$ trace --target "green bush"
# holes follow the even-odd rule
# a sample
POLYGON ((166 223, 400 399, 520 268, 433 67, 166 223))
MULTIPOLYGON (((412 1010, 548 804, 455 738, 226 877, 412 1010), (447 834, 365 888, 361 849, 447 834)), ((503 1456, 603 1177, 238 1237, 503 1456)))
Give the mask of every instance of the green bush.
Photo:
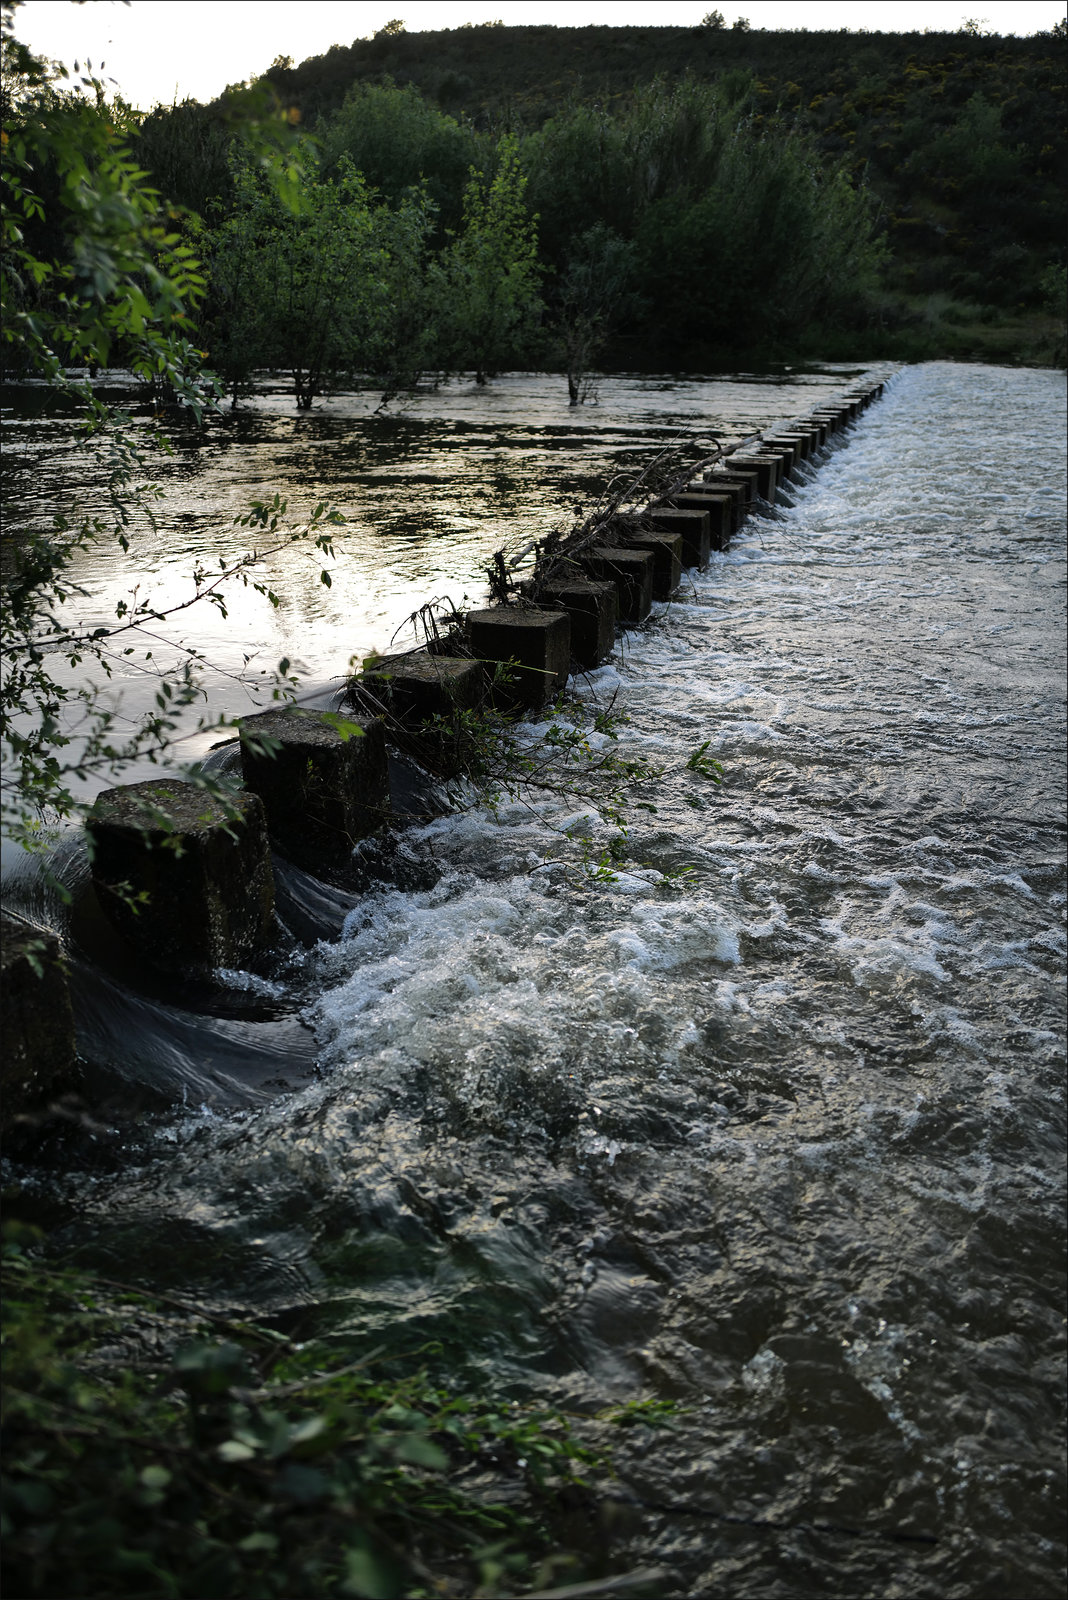
MULTIPOLYGON (((515 1403, 452 1393, 422 1371, 401 1372, 382 1352, 338 1366, 337 1343, 298 1345, 267 1327, 220 1318, 42 1259, 32 1230, 11 1227, 4 1252, 2 1326, 6 1389, 2 1491, 4 1592, 23 1600, 138 1596, 139 1600, 326 1595, 369 1597, 503 1593, 584 1563, 568 1541, 564 1518, 596 1524, 596 1502, 587 1478, 607 1468, 559 1414, 515 1403)), ((604 1420, 625 1424, 652 1421, 666 1408, 638 1404, 604 1420)))

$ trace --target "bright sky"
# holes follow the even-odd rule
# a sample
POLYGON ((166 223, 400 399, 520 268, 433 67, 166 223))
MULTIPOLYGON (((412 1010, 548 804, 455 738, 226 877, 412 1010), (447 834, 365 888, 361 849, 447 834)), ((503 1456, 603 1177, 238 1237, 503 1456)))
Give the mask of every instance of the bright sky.
POLYGON ((279 54, 298 61, 370 34, 399 16, 411 33, 499 19, 509 25, 694 26, 713 8, 721 10, 729 24, 741 14, 756 28, 848 29, 890 32, 958 29, 965 18, 978 20, 986 31, 1023 35, 1051 28, 1065 15, 1065 0, 886 0, 751 0, 739 6, 702 0, 493 0, 488 4, 462 0, 240 0, 102 0, 76 5, 69 0, 26 0, 16 11, 16 33, 33 51, 71 65, 89 60, 139 109, 188 97, 208 101, 228 85, 262 73, 279 54))

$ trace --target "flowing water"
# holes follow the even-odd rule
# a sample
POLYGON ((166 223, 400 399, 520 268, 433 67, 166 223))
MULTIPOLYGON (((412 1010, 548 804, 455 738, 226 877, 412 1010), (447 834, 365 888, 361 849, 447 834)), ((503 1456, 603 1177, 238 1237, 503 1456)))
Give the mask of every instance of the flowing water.
MULTIPOLYGON (((131 661, 117 651, 110 661, 124 712, 135 717, 153 706, 157 671, 172 668, 183 640, 205 655, 206 709, 235 716, 256 708, 261 678, 285 655, 311 691, 338 681, 351 657, 386 649, 399 628, 402 647, 414 641, 405 619, 431 598, 447 605, 485 597, 485 562, 502 545, 513 551, 554 529, 570 527, 577 505, 587 512, 615 475, 628 477, 648 467, 658 451, 679 446, 711 450, 717 440, 744 437, 841 393, 854 368, 769 379, 757 377, 712 380, 605 378, 594 404, 571 410, 561 378, 541 375, 505 376, 484 389, 462 381, 420 393, 385 414, 376 410, 376 395, 332 396, 311 413, 294 413, 292 397, 275 381, 239 412, 209 417, 204 428, 171 429, 171 456, 148 456, 146 472, 161 493, 151 504, 155 526, 135 518, 129 558, 105 538, 75 560, 71 576, 84 587, 81 615, 90 626, 113 623, 115 604, 148 600, 157 611, 189 599, 192 569, 270 542, 233 525, 255 499, 282 495, 294 526, 322 499, 336 505, 348 519, 338 536, 339 561, 326 561, 331 585, 320 582, 321 558, 292 548, 262 562, 256 573, 282 596, 276 611, 251 589, 229 586, 226 617, 203 604, 148 632, 131 661)), ((5 410, 5 502, 8 525, 46 527, 76 499, 75 522, 88 513, 110 526, 107 482, 112 460, 106 446, 88 450, 69 415, 41 415, 45 396, 26 387, 5 410)), ((135 429, 148 437, 152 411, 135 407, 135 429)), ((184 755, 204 754, 211 737, 188 740, 184 755)), ((132 395, 120 390, 105 396, 127 404, 132 395)), ((130 777, 154 776, 147 763, 130 777)))
MULTIPOLYGON (((620 1449, 616 1560, 669 1568, 671 1595, 1054 1596, 1063 1588, 1064 602, 1063 378, 1046 372, 931 364, 904 370, 776 520, 756 519, 577 692, 616 699, 629 717, 620 745, 666 768, 631 821, 632 866, 607 882, 582 877, 560 834, 585 830, 597 848, 610 828, 553 797, 437 818, 404 831, 391 872, 357 899, 287 874, 282 910, 305 935, 272 975, 232 975, 233 1016, 212 1018, 143 992, 116 1074, 187 1086, 188 1110, 158 1112, 63 1173, 22 1171, 82 1259, 355 1348, 440 1341, 455 1373, 584 1412, 639 1395, 673 1399, 683 1408, 673 1432, 634 1429, 620 1449), (685 766, 705 740, 727 773, 718 791, 685 766), (261 1050, 258 1086, 237 1106, 238 1059, 261 1050), (271 1059, 283 1079, 304 1061, 300 1087, 264 1100, 271 1059)), ((546 443, 520 420, 516 460, 500 442, 496 469, 530 510, 530 460, 546 443)), ((98 1028, 121 999, 122 975, 97 953, 98 1028)), ((486 440, 442 448, 442 479, 468 449, 487 471, 486 440)), ((636 445, 630 435, 599 447, 598 469, 636 445)), ((770 412, 797 414, 810 392, 770 412)))

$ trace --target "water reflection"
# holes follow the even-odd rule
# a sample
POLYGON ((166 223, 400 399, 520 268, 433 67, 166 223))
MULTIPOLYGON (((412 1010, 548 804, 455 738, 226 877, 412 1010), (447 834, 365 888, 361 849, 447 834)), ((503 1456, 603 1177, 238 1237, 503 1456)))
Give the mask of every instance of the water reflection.
MULTIPOLYGON (((75 560, 72 574, 87 594, 79 612, 91 627, 107 624, 117 603, 151 600, 158 610, 180 604, 192 594, 191 569, 252 548, 246 532, 233 526, 253 499, 282 495, 298 522, 322 498, 335 503, 346 517, 328 587, 319 580, 323 563, 300 547, 265 561, 256 576, 282 597, 276 611, 251 589, 229 586, 226 617, 202 605, 154 632, 152 662, 119 658, 107 694, 133 719, 152 707, 159 672, 172 671, 184 643, 206 658, 204 713, 241 715, 259 704, 257 685, 286 656, 311 690, 341 679, 351 659, 385 649, 413 612, 430 598, 457 605, 485 598, 484 564, 501 545, 514 549, 569 523, 576 506, 597 498, 613 474, 640 470, 663 445, 741 437, 805 409, 842 388, 853 368, 787 377, 687 379, 604 378, 595 405, 570 410, 563 381, 546 375, 508 375, 483 388, 463 380, 420 394, 383 414, 375 394, 328 397, 311 413, 297 414, 281 383, 233 413, 176 429, 173 456, 158 459, 155 475, 162 489, 153 529, 143 524, 128 558, 106 541, 75 560)), ((14 407, 5 413, 8 525, 46 526, 76 494, 85 514, 107 517, 104 465, 79 445, 72 419, 27 416, 14 407)), ((192 736, 182 754, 203 754, 211 740, 192 736)))

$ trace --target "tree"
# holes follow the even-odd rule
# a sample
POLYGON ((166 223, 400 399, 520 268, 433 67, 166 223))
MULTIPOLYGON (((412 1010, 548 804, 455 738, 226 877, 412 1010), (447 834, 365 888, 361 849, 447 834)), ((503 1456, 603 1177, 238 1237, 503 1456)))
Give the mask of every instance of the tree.
POLYGON ((636 93, 617 114, 579 105, 551 120, 525 143, 524 158, 547 255, 556 275, 549 283, 573 381, 589 351, 590 325, 584 303, 598 276, 590 252, 593 239, 619 241, 613 277, 622 263, 621 244, 631 251, 626 293, 609 317, 602 306, 596 320, 602 333, 641 304, 640 329, 655 360, 731 360, 758 343, 768 353, 811 320, 844 311, 853 319, 878 257, 872 246, 873 216, 866 197, 836 164, 819 160, 812 141, 797 127, 746 113, 749 75, 743 84, 657 81, 636 93))
POLYGON ((207 237, 212 291, 207 333, 211 359, 225 376, 234 401, 256 367, 278 367, 291 373, 298 409, 307 410, 330 383, 359 372, 382 376, 392 393, 436 357, 433 323, 425 297, 426 248, 435 213, 423 189, 410 192, 392 208, 380 202, 347 155, 339 156, 333 181, 320 179, 310 156, 291 211, 259 172, 247 167, 235 177, 236 203, 231 215, 207 237))
POLYGON ((444 243, 448 232, 462 226, 464 191, 472 166, 482 168, 492 161, 492 141, 428 103, 411 84, 400 88, 388 82, 354 85, 340 108, 319 131, 322 176, 331 179, 344 155, 383 199, 392 205, 423 188, 437 211, 436 244, 444 243))
POLYGON ((586 396, 586 376, 616 322, 635 301, 632 289, 636 265, 636 247, 599 222, 575 238, 557 291, 555 327, 560 339, 571 407, 580 404, 586 396))
POLYGON ((537 219, 528 213, 525 203, 526 177, 520 170, 516 140, 507 136, 499 142, 497 171, 491 179, 472 167, 463 198, 464 227, 443 254, 443 281, 447 290, 450 364, 473 366, 479 384, 507 367, 520 364, 531 352, 539 331, 542 303, 539 290, 540 266, 537 253, 537 219))
MULTIPOLYGON (((225 586, 234 581, 252 584, 274 600, 255 572, 267 550, 258 547, 191 572, 187 597, 162 608, 149 596, 119 604, 111 622, 86 628, 71 611, 82 592, 71 574, 74 559, 89 546, 113 538, 125 553, 151 519, 152 485, 145 485, 150 448, 167 448, 162 435, 140 443, 124 414, 102 403, 85 370, 118 357, 199 417, 216 402, 215 384, 203 369, 191 319, 205 287, 194 250, 126 150, 121 113, 106 103, 102 86, 88 78, 72 94, 14 37, 12 6, 3 13, 4 90, 2 212, 2 284, 5 351, 13 367, 36 375, 84 409, 88 443, 107 455, 110 478, 110 519, 73 513, 46 532, 6 527, 0 621, 0 737, 3 759, 2 815, 7 832, 27 846, 41 842, 43 824, 81 813, 88 803, 75 792, 84 780, 116 777, 135 759, 162 760, 200 695, 198 654, 187 648, 176 671, 159 673, 156 709, 129 733, 100 698, 100 683, 85 676, 94 669, 106 680, 120 661, 140 651, 149 671, 156 669, 142 630, 198 603, 225 607, 225 586), (75 714, 81 714, 76 739, 70 728, 75 714)), ((307 536, 328 555, 336 514, 321 505, 305 528, 287 529, 281 503, 253 507, 240 521, 253 538, 266 533, 271 550, 307 536)))

